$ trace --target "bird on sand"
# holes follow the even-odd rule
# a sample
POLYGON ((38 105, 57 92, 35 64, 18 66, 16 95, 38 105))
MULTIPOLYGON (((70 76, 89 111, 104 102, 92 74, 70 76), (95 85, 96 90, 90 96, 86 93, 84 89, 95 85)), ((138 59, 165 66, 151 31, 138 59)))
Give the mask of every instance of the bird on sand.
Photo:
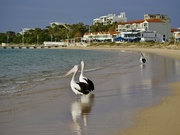
POLYGON ((140 51, 141 57, 140 56, 140 61, 142 64, 146 63, 146 60, 142 53, 140 51))

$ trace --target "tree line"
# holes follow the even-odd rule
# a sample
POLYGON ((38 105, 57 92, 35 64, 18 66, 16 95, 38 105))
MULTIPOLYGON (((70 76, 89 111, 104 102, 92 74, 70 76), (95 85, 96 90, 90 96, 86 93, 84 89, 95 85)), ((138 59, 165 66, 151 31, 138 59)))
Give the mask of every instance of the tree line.
POLYGON ((22 42, 25 44, 43 44, 44 41, 53 41, 57 42, 62 41, 66 39, 75 39, 80 42, 80 38, 87 32, 100 32, 115 31, 115 27, 116 23, 105 25, 104 25, 101 23, 97 23, 91 26, 90 25, 86 25, 80 22, 79 23, 70 25, 71 24, 65 24, 65 26, 61 25, 53 24, 51 26, 47 26, 43 29, 37 28, 31 29, 23 33, 17 33, 12 31, 8 31, 5 33, 0 33, 0 43, 15 44, 21 44, 22 42))

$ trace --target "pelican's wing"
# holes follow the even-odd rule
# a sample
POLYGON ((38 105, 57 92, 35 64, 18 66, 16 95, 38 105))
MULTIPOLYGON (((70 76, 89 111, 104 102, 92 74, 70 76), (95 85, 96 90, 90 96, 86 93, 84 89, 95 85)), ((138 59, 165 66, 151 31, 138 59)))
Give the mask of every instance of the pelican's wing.
POLYGON ((84 94, 88 94, 90 92, 88 84, 81 82, 77 82, 77 83, 80 87, 80 89, 77 89, 78 91, 84 94))
POLYGON ((144 59, 143 57, 142 62, 145 63, 146 61, 145 57, 144 59))
POLYGON ((86 78, 84 78, 87 83, 88 83, 89 87, 89 88, 92 92, 94 89, 94 84, 90 79, 86 78))

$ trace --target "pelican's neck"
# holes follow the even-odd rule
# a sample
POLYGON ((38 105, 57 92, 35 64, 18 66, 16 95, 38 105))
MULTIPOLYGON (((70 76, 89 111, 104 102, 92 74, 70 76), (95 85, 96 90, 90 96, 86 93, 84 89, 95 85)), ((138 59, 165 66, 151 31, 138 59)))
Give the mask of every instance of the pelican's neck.
POLYGON ((84 64, 81 64, 81 70, 80 77, 83 77, 84 68, 84 64))
POLYGON ((75 76, 77 72, 76 70, 73 74, 71 81, 73 84, 75 81, 75 76))

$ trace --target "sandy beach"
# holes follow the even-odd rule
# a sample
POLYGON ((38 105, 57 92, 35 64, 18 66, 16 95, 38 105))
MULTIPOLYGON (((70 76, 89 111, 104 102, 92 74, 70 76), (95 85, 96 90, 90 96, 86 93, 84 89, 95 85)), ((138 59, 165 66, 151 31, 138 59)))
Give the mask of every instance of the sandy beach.
MULTIPOLYGON (((158 105, 142 110, 137 114, 137 116, 135 124, 132 128, 127 129, 121 133, 119 134, 126 135, 144 135, 148 134, 157 135, 171 135, 169 134, 178 135, 180 132, 179 126, 180 124, 180 116, 179 118, 180 108, 177 106, 180 106, 180 82, 176 82, 169 84, 173 91, 172 95, 167 97, 158 105)), ((162 55, 170 57, 177 59, 180 59, 180 50, 157 49, 131 49, 129 50, 143 51, 148 52, 155 53, 159 55, 162 55)))
MULTIPOLYGON (((179 124, 180 126, 180 119, 179 115, 180 111, 179 105, 180 107, 180 82, 174 82, 169 84, 170 88, 174 90, 173 91, 172 95, 165 98, 164 98, 160 104, 144 109, 143 109, 138 112, 136 117, 134 121, 135 124, 131 127, 117 133, 119 135, 168 135, 172 134, 175 135, 179 135, 180 131, 179 124)), ((115 50, 119 49, 122 50, 137 51, 153 53, 164 56, 170 57, 175 59, 180 60, 180 50, 168 49, 163 49, 153 48, 155 49, 147 48, 134 48, 136 47, 131 48, 111 47, 107 47, 106 49, 115 50)), ((93 47, 90 49, 104 49, 103 47, 93 47)))
POLYGON ((180 100, 179 102, 180 96, 180 83, 178 82, 177 82, 170 84, 170 85, 173 90, 173 95, 165 98, 159 105, 156 105, 146 109, 140 111, 137 115, 137 117, 135 121, 135 125, 134 126, 123 131, 118 134, 120 135, 171 135, 169 134, 175 135, 179 135, 180 131, 179 127, 180 123, 180 119, 179 115, 180 111, 179 105, 180 107, 180 100))
MULTIPOLYGON (((132 65, 127 65, 119 69, 119 67, 86 73, 87 76, 95 82, 96 91, 85 97, 80 101, 75 98, 74 93, 70 90, 69 85, 70 77, 64 78, 56 78, 50 81, 45 81, 28 91, 26 91, 12 95, 1 97, 0 115, 0 134, 5 135, 22 135, 57 134, 68 135, 95 134, 99 135, 110 134, 126 135, 130 134, 137 135, 147 135, 151 134, 158 135, 170 135, 168 134, 178 135, 180 131, 178 127, 180 118, 178 114, 180 113, 179 104, 180 106, 180 90, 179 92, 180 82, 173 77, 174 69, 174 65, 178 66, 176 60, 180 60, 180 50, 158 49, 139 48, 95 47, 86 47, 78 49, 93 49, 98 50, 100 49, 122 51, 131 51, 136 53, 139 51, 143 52, 152 63, 148 63, 144 66, 138 65, 132 62, 132 65), (164 66, 173 63, 173 66, 166 69, 164 66), (78 110, 78 114, 74 114, 75 110, 78 110), (135 107, 133 103, 139 105, 135 107), (161 63, 157 65, 156 61, 161 63), (146 95, 146 99, 142 98, 146 95), (154 67, 157 70, 153 70, 154 67), (172 88, 172 93, 170 92, 172 88)), ((77 49, 73 47, 69 49, 77 49)), ((175 69, 178 73, 179 69, 175 69)))
MULTIPOLYGON (((180 111, 179 105, 180 107, 180 82, 173 82, 175 83, 170 83, 169 85, 173 90, 173 91, 172 95, 167 97, 159 104, 142 110, 138 112, 136 118, 135 123, 132 127, 118 133, 116 134, 123 135, 171 135, 169 134, 175 135, 179 135, 180 131, 179 124, 180 126, 180 119, 179 115, 180 111)), ((146 52, 154 53, 160 55, 167 56, 176 59, 180 60, 180 50, 159 49, 135 48, 122 48, 122 50, 128 50, 146 52)), ((111 48, 114 49, 118 49, 116 48, 111 48)))

